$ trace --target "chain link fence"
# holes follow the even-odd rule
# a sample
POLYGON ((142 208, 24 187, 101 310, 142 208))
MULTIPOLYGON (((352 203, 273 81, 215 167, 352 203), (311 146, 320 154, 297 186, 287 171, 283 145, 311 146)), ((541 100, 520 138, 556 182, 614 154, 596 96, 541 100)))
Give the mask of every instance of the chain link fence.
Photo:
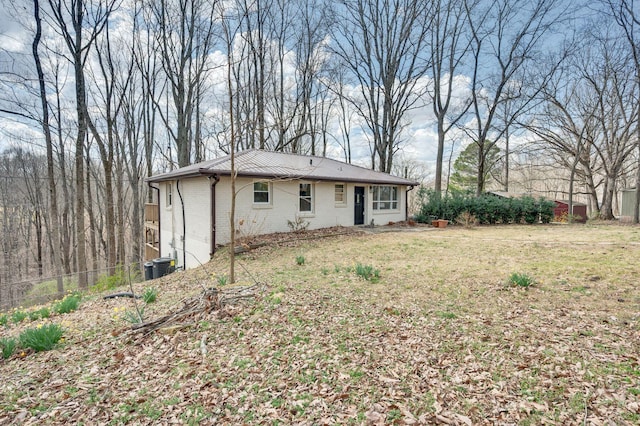
MULTIPOLYGON (((56 276, 43 277, 27 280, 0 284, 0 313, 18 307, 26 307, 46 303, 61 298, 68 293, 79 290, 78 286, 80 273, 74 273, 56 276)), ((102 290, 130 282, 140 282, 144 277, 143 263, 129 265, 98 269, 85 272, 89 289, 98 287, 102 290)))

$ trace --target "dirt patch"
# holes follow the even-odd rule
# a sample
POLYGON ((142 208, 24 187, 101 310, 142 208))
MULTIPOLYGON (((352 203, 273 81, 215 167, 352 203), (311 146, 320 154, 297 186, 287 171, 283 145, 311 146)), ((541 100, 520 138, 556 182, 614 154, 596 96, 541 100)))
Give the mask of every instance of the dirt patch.
POLYGON ((363 232, 362 228, 352 227, 345 227, 340 226, 311 230, 302 230, 298 231, 274 233, 268 234, 243 237, 236 242, 236 252, 238 253, 265 246, 273 247, 282 246, 295 246, 303 242, 331 237, 359 234, 363 232))

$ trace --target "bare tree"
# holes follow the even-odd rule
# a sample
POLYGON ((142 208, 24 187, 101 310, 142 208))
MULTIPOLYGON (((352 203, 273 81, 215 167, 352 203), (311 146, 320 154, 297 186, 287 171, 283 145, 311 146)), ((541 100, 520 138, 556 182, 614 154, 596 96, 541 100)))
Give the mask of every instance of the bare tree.
POLYGON ((557 164, 569 170, 569 211, 573 212, 574 186, 577 177, 586 188, 592 204, 598 208, 599 204, 599 199, 594 178, 598 171, 594 147, 597 130, 595 115, 597 108, 597 103, 591 91, 577 74, 581 68, 581 64, 575 63, 566 68, 553 79, 543 90, 544 103, 538 111, 524 126, 539 138, 541 150, 556 160, 557 164))
MULTIPOLYGON (((157 110, 176 147, 179 168, 192 163, 194 139, 193 129, 197 128, 200 117, 196 115, 197 104, 203 97, 201 85, 210 69, 209 58, 216 36, 214 11, 217 4, 216 0, 161 0, 147 2, 155 22, 157 34, 156 44, 161 58, 162 68, 168 84, 173 107, 172 116, 167 111, 163 112, 161 108, 157 110)), ((161 103, 158 98, 155 103, 161 103)))
POLYGON ((221 7, 217 12, 221 22, 223 40, 225 45, 227 57, 226 70, 226 86, 228 98, 228 103, 230 124, 229 133, 230 167, 231 191, 230 226, 230 241, 229 258, 230 262, 229 275, 229 282, 235 283, 235 243, 236 225, 235 221, 236 207, 236 182, 237 174, 235 161, 236 141, 236 132, 234 120, 234 113, 236 94, 236 88, 234 88, 234 60, 243 59, 243 57, 233 53, 233 42, 241 25, 245 13, 241 10, 237 16, 229 14, 221 7))
MULTIPOLYGON (((119 49, 127 51, 124 44, 113 49, 108 25, 94 45, 98 67, 98 75, 93 77, 93 69, 91 75, 94 80, 92 86, 96 91, 89 90, 94 104, 100 112, 94 120, 88 110, 85 119, 97 146, 104 173, 104 199, 107 266, 111 272, 119 262, 124 261, 123 256, 118 256, 118 250, 117 237, 123 229, 116 226, 116 197, 117 193, 113 178, 117 179, 114 168, 120 163, 115 163, 117 135, 117 119, 121 114, 124 98, 124 94, 130 81, 134 67, 133 61, 129 59, 118 62, 114 55, 119 49)), ((119 199, 121 204, 125 200, 119 199)), ((118 173, 118 178, 123 175, 118 173)), ((117 191, 121 193, 121 187, 117 191)))
POLYGON ((371 166, 383 172, 391 172, 394 155, 402 144, 402 131, 409 110, 415 106, 420 96, 419 80, 428 70, 429 62, 423 58, 422 54, 428 43, 431 23, 431 2, 424 0, 381 0, 377 1, 357 0, 342 0, 334 13, 344 16, 337 29, 339 36, 335 40, 333 52, 350 71, 350 79, 358 87, 358 95, 346 97, 365 123, 372 141, 372 157, 376 163, 371 166))
POLYGON ((96 39, 106 26, 111 12, 116 6, 116 0, 107 0, 94 3, 78 0, 68 3, 58 0, 48 0, 51 13, 51 23, 64 41, 68 49, 70 55, 69 59, 74 70, 75 83, 77 130, 75 149, 75 178, 76 200, 76 252, 77 266, 79 270, 79 287, 85 289, 88 285, 86 271, 87 267, 86 256, 86 233, 84 215, 85 208, 84 167, 84 150, 87 131, 87 100, 84 67, 91 48, 96 39))
POLYGON ((482 7, 472 7, 476 3, 466 0, 465 6, 471 33, 472 71, 471 77, 473 125, 464 128, 468 135, 478 146, 478 176, 476 194, 480 195, 484 191, 485 156, 493 145, 501 139, 507 128, 531 106, 540 90, 557 69, 559 62, 553 63, 549 69, 539 72, 540 63, 537 53, 544 39, 560 21, 566 11, 561 9, 559 0, 496 0, 491 2, 481 3, 482 7), (498 108, 502 103, 516 100, 520 103, 511 110, 511 116, 501 123, 497 119, 498 108))
POLYGON ((634 126, 639 106, 634 100, 635 84, 635 77, 629 73, 629 55, 626 49, 616 48, 616 43, 606 34, 599 34, 592 40, 597 50, 591 57, 592 61, 584 64, 582 75, 589 89, 595 96, 596 108, 595 117, 598 124, 597 129, 598 133, 594 148, 600 160, 603 171, 602 203, 600 207, 600 218, 607 220, 614 219, 613 209, 618 179, 621 175, 629 157, 637 145, 632 137, 635 131, 634 126))
MULTIPOLYGON (((440 196, 442 189, 442 184, 444 149, 446 138, 450 130, 456 126, 469 110, 471 103, 469 99, 457 99, 454 93, 454 83, 456 75, 465 64, 465 60, 469 52, 471 38, 467 36, 469 13, 465 13, 465 0, 437 0, 434 7, 433 18, 433 23, 431 27, 431 70, 432 86, 428 93, 436 120, 438 139, 435 179, 435 195, 440 196)), ((468 2, 466 6, 470 12, 475 10, 477 2, 468 2)))
MULTIPOLYGON (((630 47, 635 71, 635 79, 637 95, 636 100, 636 105, 640 100, 640 41, 637 33, 640 29, 640 11, 638 11, 638 4, 633 0, 617 0, 619 1, 605 0, 618 25, 623 30, 624 36, 630 47)), ((636 198, 634 210, 633 223, 640 223, 640 108, 637 109, 636 128, 637 162, 636 166, 635 197, 636 198)))
MULTIPOLYGON (((45 139, 46 148, 47 176, 47 183, 49 195, 49 212, 50 246, 59 248, 61 244, 59 222, 58 197, 55 172, 54 170, 53 139, 50 125, 49 110, 45 77, 40 57, 39 50, 42 34, 42 21, 40 13, 40 5, 39 0, 34 0, 34 19, 36 27, 34 37, 32 44, 32 53, 36 68, 42 112, 42 128, 45 139)), ((53 261, 55 272, 57 279, 57 290, 59 295, 64 293, 63 281, 61 275, 61 262, 53 261)))

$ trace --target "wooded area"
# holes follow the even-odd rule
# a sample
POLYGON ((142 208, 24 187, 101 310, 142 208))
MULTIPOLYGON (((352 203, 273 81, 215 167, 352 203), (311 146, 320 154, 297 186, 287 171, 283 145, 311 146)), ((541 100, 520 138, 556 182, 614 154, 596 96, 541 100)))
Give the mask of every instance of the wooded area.
POLYGON ((482 194, 489 184, 501 190, 551 191, 570 199, 582 196, 603 219, 614 219, 618 190, 640 183, 640 47, 637 40, 640 9, 633 0, 602 0, 578 6, 571 0, 229 0, 147 0, 131 2, 116 0, 37 0, 3 5, 14 16, 0 49, 0 119, 3 127, 0 142, 0 204, 3 262, 0 268, 0 308, 12 282, 77 273, 80 289, 90 284, 85 271, 112 270, 118 265, 141 264, 144 247, 144 203, 153 201, 154 192, 144 183, 144 177, 232 152, 252 148, 327 156, 416 179, 440 192, 445 191, 457 152, 474 152, 475 193, 482 194), (434 152, 434 167, 424 164, 425 152, 434 152), (497 163, 503 170, 499 174, 485 170, 497 163), (532 183, 547 179, 545 188, 532 183))

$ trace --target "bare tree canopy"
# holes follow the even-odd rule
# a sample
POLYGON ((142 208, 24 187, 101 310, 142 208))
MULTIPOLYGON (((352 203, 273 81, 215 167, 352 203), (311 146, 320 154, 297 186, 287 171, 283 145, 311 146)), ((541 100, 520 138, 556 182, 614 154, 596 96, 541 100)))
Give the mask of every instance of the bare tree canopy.
POLYGON ((427 50, 432 16, 430 0, 383 0, 377 1, 349 0, 338 3, 334 13, 343 15, 344 23, 337 28, 341 35, 335 39, 333 51, 342 65, 348 69, 350 82, 357 87, 353 95, 347 98, 367 127, 371 145, 372 167, 382 171, 390 171, 393 164, 393 156, 401 148, 403 128, 406 124, 406 114, 419 100, 421 91, 418 80, 428 72, 429 60, 423 56, 423 50, 427 50))
POLYGON ((477 175, 475 193, 485 191, 489 153, 502 170, 493 172, 501 188, 567 195, 585 202, 603 218, 612 219, 619 213, 619 190, 635 186, 640 201, 640 50, 638 43, 640 4, 634 0, 601 0, 582 8, 561 0, 289 0, 148 0, 129 2, 114 0, 36 0, 26 9, 20 4, 2 3, 10 13, 0 48, 0 150, 10 162, 1 205, 7 227, 19 222, 23 235, 5 242, 25 254, 24 275, 78 273, 83 288, 93 279, 89 271, 140 262, 151 254, 144 243, 158 238, 145 232, 143 212, 157 204, 157 190, 144 183, 147 176, 249 148, 328 156, 391 173, 398 173, 433 186, 437 194, 448 189, 447 175, 463 147, 478 156, 467 164, 477 175), (535 179, 553 169, 553 179, 535 179), (36 169, 33 159, 42 159, 43 169, 36 169), (17 220, 15 212, 32 216, 17 220))

